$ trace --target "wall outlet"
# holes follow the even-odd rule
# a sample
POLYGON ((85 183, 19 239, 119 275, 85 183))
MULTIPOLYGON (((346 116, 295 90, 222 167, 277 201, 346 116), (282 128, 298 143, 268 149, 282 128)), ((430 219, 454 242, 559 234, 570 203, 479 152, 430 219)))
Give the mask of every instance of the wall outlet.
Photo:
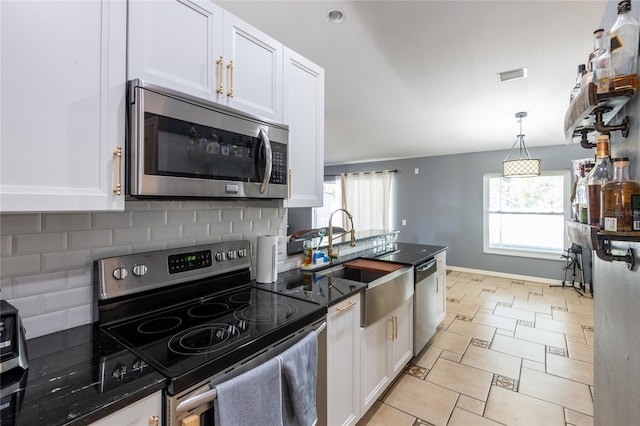
POLYGON ((406 226, 407 225, 407 221, 406 219, 402 219, 402 226, 406 226))

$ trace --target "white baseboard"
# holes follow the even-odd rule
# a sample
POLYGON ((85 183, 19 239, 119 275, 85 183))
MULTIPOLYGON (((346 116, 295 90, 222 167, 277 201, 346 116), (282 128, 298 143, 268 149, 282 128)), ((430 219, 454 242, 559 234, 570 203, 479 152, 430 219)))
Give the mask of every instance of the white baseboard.
POLYGON ((563 280, 559 280, 537 277, 514 274, 492 271, 488 271, 476 269, 460 267, 450 265, 446 265, 448 270, 470 273, 474 274, 495 276, 497 277, 514 279, 528 281, 544 283, 552 285, 561 285, 563 280))

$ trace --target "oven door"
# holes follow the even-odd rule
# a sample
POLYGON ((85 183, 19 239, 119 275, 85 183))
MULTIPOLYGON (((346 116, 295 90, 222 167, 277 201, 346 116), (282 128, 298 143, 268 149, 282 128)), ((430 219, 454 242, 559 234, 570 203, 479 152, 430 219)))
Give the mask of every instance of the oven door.
POLYGON ((326 390, 326 318, 323 318, 295 333, 282 339, 274 344, 253 356, 239 362, 232 367, 205 380, 174 396, 168 396, 166 407, 167 411, 167 426, 215 426, 215 411, 214 404, 217 394, 215 389, 216 385, 246 372, 273 358, 298 342, 309 332, 316 330, 318 334, 318 362, 316 396, 316 401, 318 420, 318 424, 326 424, 326 390))
POLYGON ((288 131, 286 127, 240 114, 236 111, 150 85, 135 79, 129 83, 129 131, 127 172, 129 195, 139 197, 200 197, 285 198, 287 194, 287 147, 288 131))

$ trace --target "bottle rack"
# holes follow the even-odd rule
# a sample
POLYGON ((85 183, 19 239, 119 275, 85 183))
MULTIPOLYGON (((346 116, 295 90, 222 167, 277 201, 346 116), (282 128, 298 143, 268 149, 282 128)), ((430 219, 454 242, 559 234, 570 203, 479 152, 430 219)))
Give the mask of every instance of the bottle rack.
POLYGON ((625 254, 613 254, 612 249, 612 242, 640 242, 640 231, 628 232, 614 232, 601 230, 597 227, 584 224, 572 221, 566 221, 565 226, 570 241, 583 247, 593 250, 600 259, 608 262, 617 261, 622 261, 626 263, 629 270, 634 268, 634 261, 635 257, 632 249, 628 248, 625 254))
POLYGON ((610 123, 622 108, 636 93, 636 88, 627 88, 612 90, 607 93, 597 93, 597 86, 593 83, 589 83, 571 103, 565 115, 564 127, 567 143, 573 143, 576 136, 580 137, 581 146, 588 149, 596 147, 594 143, 588 142, 587 135, 595 131, 608 134, 613 131, 621 131, 623 137, 627 138, 629 127, 629 117, 624 117, 619 124, 614 125, 610 123))

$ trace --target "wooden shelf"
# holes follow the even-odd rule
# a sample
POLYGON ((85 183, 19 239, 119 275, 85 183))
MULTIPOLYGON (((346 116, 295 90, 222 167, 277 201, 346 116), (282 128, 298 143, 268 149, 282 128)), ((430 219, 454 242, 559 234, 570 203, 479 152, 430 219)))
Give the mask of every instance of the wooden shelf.
POLYGON ((595 84, 589 83, 571 103, 565 115, 564 124, 565 136, 568 143, 573 143, 576 136, 582 138, 584 132, 584 134, 596 131, 596 113, 601 111, 603 124, 608 125, 611 121, 628 101, 635 95, 636 89, 632 88, 613 90, 608 93, 597 94, 597 89, 595 84))

